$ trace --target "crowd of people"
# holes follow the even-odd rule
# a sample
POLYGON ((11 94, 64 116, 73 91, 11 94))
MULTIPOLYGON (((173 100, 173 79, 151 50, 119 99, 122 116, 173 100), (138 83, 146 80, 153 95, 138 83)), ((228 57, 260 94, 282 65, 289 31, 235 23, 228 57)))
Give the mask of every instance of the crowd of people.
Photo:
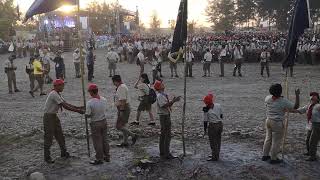
MULTIPOLYGON (((171 77, 179 77, 177 73, 177 63, 183 60, 186 64, 186 77, 193 77, 192 70, 193 63, 198 62, 203 63, 203 77, 211 76, 210 64, 216 60, 220 65, 220 77, 224 76, 224 63, 232 61, 235 65, 232 75, 242 76, 241 67, 243 62, 261 62, 261 76, 264 76, 264 68, 266 68, 267 76, 270 77, 269 62, 278 62, 284 55, 285 43, 284 34, 253 34, 234 34, 229 36, 223 35, 217 35, 189 37, 187 47, 176 52, 170 52, 171 46, 170 38, 162 37, 157 39, 123 40, 120 45, 109 45, 105 58, 109 64, 110 76, 116 89, 114 100, 117 108, 117 119, 116 128, 123 133, 123 141, 118 147, 129 147, 128 138, 130 136, 133 146, 139 137, 127 128, 131 111, 129 89, 123 82, 120 76, 116 74, 117 63, 124 61, 137 64, 140 68, 139 75, 134 87, 139 90, 139 104, 135 121, 131 122, 132 125, 139 125, 141 112, 147 111, 150 118, 150 126, 156 125, 152 111, 152 104, 156 104, 160 121, 161 131, 159 144, 160 158, 165 159, 175 158, 170 152, 171 126, 171 119, 172 107, 176 102, 180 101, 180 97, 174 97, 171 101, 165 89, 161 64, 165 61, 170 62, 171 77), (152 67, 152 83, 149 79, 144 67, 146 63, 150 63, 152 67)), ((76 78, 81 78, 80 65, 81 54, 85 55, 85 62, 87 66, 87 76, 89 83, 88 92, 92 98, 87 102, 86 107, 75 106, 67 103, 61 95, 65 85, 66 73, 64 58, 60 49, 56 50, 58 46, 52 47, 42 43, 30 41, 28 45, 30 60, 26 68, 30 81, 30 93, 33 98, 35 92, 40 88, 40 96, 46 95, 43 87, 44 83, 53 83, 54 90, 50 92, 45 103, 45 110, 43 119, 44 125, 44 158, 46 162, 53 163, 50 153, 53 137, 58 141, 61 149, 61 157, 67 158, 70 156, 66 148, 61 126, 57 113, 61 107, 85 115, 89 118, 94 148, 96 152, 96 159, 90 163, 96 165, 110 161, 109 146, 105 135, 107 131, 106 99, 99 95, 98 85, 92 83, 94 79, 94 67, 96 59, 92 43, 86 48, 74 50, 73 57, 76 78), (55 81, 49 75, 51 62, 55 63, 55 81)), ((317 145, 320 139, 320 115, 319 94, 315 92, 310 93, 310 104, 300 108, 299 99, 300 90, 296 90, 296 103, 294 104, 282 97, 282 88, 280 84, 270 86, 270 95, 265 98, 267 115, 266 126, 266 137, 263 149, 263 161, 270 160, 271 165, 282 162, 278 157, 279 150, 283 136, 284 124, 284 112, 306 113, 310 127, 307 140, 308 160, 312 161, 316 160, 316 153, 317 145)), ((204 115, 204 131, 208 134, 212 153, 208 161, 215 161, 219 160, 221 141, 221 136, 223 129, 223 111, 221 105, 215 102, 215 94, 207 94, 203 100, 205 105, 203 109, 204 115)), ((297 56, 298 62, 316 64, 320 46, 318 37, 314 35, 307 35, 300 41, 297 56)), ((5 70, 8 77, 9 93, 20 92, 16 84, 14 59, 20 55, 18 41, 13 52, 5 63, 5 70)))

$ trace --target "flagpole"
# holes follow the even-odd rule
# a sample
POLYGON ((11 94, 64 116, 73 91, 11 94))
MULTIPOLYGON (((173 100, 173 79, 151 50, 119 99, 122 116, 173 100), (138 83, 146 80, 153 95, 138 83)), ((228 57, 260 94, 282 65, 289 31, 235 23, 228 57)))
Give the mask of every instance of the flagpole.
MULTIPOLYGON (((284 133, 282 141, 282 150, 281 148, 282 155, 282 159, 284 159, 285 143, 287 134, 288 124, 289 116, 289 112, 286 112, 284 126, 284 133)), ((285 91, 287 99, 289 99, 289 93, 288 78, 289 68, 290 67, 286 68, 285 81, 285 91)))
MULTIPOLYGON (((185 128, 186 109, 186 87, 187 89, 186 72, 187 67, 186 63, 187 55, 187 51, 186 47, 187 47, 186 43, 187 41, 187 37, 184 42, 184 52, 185 56, 184 61, 184 99, 183 108, 182 125, 182 133, 183 151, 183 156, 186 156, 185 138, 184 134, 185 128)), ((184 20, 184 13, 186 9, 185 9, 187 1, 185 0, 184 0, 185 2, 183 7, 182 20, 184 20)), ((181 27, 181 31, 180 36, 182 36, 183 32, 182 34, 183 28, 183 24, 181 27)), ((186 32, 188 38, 188 29, 186 32)), ((186 20, 187 22, 187 17, 186 20)))
MULTIPOLYGON (((81 30, 80 13, 80 0, 77 0, 77 9, 78 33, 78 44, 80 56, 81 74, 82 93, 83 97, 83 102, 85 108, 86 106, 86 99, 85 90, 84 73, 84 61, 82 48, 81 35, 81 30)), ((87 147, 88 155, 90 158, 90 148, 89 135, 88 124, 88 120, 86 116, 85 117, 85 121, 86 133, 87 147)))

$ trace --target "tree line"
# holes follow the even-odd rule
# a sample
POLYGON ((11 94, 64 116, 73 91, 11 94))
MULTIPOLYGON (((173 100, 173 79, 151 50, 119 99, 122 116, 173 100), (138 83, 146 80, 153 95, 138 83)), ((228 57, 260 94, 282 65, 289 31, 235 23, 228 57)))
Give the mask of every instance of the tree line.
MULTIPOLYGON (((206 14, 208 17, 208 21, 213 24, 213 28, 218 31, 229 30, 233 29, 237 26, 245 25, 250 26, 250 23, 258 24, 259 25, 261 21, 269 21, 270 24, 274 24, 278 30, 286 30, 288 26, 294 6, 295 0, 208 0, 208 5, 206 9, 206 14)), ((320 15, 320 0, 309 0, 310 4, 310 12, 312 21, 315 22, 319 21, 320 15)))

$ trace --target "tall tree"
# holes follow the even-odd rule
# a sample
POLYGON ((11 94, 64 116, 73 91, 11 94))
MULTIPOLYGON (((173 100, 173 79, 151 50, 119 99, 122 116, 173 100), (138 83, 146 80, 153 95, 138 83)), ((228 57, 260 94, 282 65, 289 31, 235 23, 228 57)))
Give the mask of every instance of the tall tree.
POLYGON ((208 0, 208 5, 206 9, 206 14, 208 17, 208 21, 213 24, 213 28, 216 30, 220 31, 229 30, 233 29, 236 21, 235 14, 235 4, 234 0, 208 0))
POLYGON ((9 35, 9 30, 15 25, 17 20, 18 20, 18 14, 16 8, 13 4, 14 4, 14 0, 0 0, 0 38, 5 39, 7 39, 9 35))
POLYGON ((249 21, 255 18, 255 13, 257 9, 257 8, 256 4, 254 0, 237 0, 236 5, 236 14, 237 22, 238 24, 249 23, 249 21))
POLYGON ((161 23, 161 21, 158 15, 157 11, 154 10, 152 13, 150 21, 150 27, 152 31, 158 31, 160 27, 161 23))

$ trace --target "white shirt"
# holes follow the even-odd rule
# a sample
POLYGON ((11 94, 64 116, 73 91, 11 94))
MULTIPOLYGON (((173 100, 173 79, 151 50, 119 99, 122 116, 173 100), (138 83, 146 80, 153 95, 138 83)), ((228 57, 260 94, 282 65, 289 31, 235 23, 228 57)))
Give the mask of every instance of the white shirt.
POLYGON ((227 54, 227 50, 225 49, 227 48, 223 49, 222 50, 220 53, 219 57, 225 57, 227 54))
POLYGON ((107 119, 106 118, 107 105, 107 101, 104 97, 100 96, 100 99, 96 98, 93 98, 88 101, 86 105, 86 112, 85 114, 89 116, 91 120, 91 122, 99 121, 107 119))
POLYGON ((139 58, 140 63, 142 63, 142 65, 145 61, 145 57, 141 51, 140 51, 137 56, 138 60, 139 58))
POLYGON ((62 96, 54 90, 50 92, 46 100, 45 105, 44 111, 45 113, 54 114, 58 113, 60 106, 60 104, 64 102, 64 100, 62 96))
POLYGON ((204 60, 207 62, 212 62, 212 54, 210 52, 206 52, 204 56, 204 60))
POLYGON ((114 51, 111 51, 107 53, 106 57, 108 62, 111 63, 117 63, 118 62, 120 58, 118 54, 114 51))
POLYGON ((194 56, 192 52, 188 52, 187 54, 187 58, 185 58, 185 54, 184 53, 183 58, 187 59, 186 60, 186 62, 192 62, 192 61, 194 58, 194 56))
POLYGON ((73 55, 73 62, 76 63, 80 63, 80 53, 78 53, 74 52, 73 55))
POLYGON ((243 55, 243 53, 241 49, 240 50, 237 48, 235 48, 234 53, 234 58, 237 59, 242 59, 243 55))
POLYGON ((204 113, 204 117, 203 117, 205 122, 214 123, 220 122, 222 119, 221 117, 223 113, 222 110, 221 105, 219 104, 214 104, 214 106, 211 110, 210 108, 209 111, 204 113))
POLYGON ((128 105, 130 101, 130 100, 128 88, 125 84, 121 84, 117 89, 114 99, 116 107, 117 106, 119 105, 119 101, 124 100, 125 100, 128 105))
POLYGON ((285 113, 287 110, 291 110, 294 108, 294 104, 288 100, 282 97, 279 98, 275 100, 272 99, 272 95, 270 95, 265 98, 265 101, 267 110, 266 112, 267 118, 276 121, 283 121, 284 119, 285 113))

